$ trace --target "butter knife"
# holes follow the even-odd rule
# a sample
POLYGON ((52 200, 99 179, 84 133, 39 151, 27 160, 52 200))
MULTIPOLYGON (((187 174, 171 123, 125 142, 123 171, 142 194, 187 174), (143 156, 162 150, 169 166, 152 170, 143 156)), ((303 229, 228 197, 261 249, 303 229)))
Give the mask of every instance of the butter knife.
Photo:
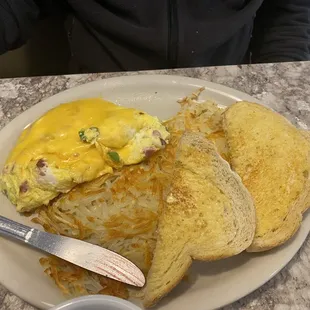
POLYGON ((138 287, 144 286, 145 282, 145 277, 139 268, 129 260, 114 252, 96 245, 72 238, 49 233, 38 230, 11 220, 0 215, 0 234, 4 236, 16 239, 43 251, 58 257, 83 268, 115 280, 138 287))

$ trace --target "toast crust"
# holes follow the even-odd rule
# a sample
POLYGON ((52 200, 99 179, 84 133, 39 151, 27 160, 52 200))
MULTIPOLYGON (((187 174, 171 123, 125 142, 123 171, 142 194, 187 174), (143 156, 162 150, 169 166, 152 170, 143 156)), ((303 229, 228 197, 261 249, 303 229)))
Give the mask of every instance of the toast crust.
MULTIPOLYGON (((300 203, 302 209, 302 213, 306 212, 310 207, 310 181, 309 179, 305 187, 305 197, 301 198, 303 199, 300 203)), ((300 131, 305 138, 306 138, 310 145, 310 130, 300 130, 300 131)))

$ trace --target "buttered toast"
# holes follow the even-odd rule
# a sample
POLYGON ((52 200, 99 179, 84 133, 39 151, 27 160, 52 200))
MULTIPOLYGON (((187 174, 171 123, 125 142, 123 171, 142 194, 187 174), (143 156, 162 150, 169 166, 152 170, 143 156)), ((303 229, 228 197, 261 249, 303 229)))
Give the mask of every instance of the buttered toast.
POLYGON ((253 239, 255 228, 255 213, 252 199, 248 191, 242 183, 238 175, 231 170, 228 163, 216 152, 214 144, 206 139, 202 133, 186 133, 181 139, 178 149, 171 187, 158 222, 158 229, 157 242, 151 268, 147 277, 147 284, 145 290, 144 305, 148 307, 154 304, 173 289, 181 280, 194 259, 206 261, 218 260, 238 254, 250 246, 253 239))
POLYGON ((265 251, 282 244, 290 238, 298 229, 302 220, 302 214, 309 206, 310 176, 310 144, 306 137, 308 133, 302 132, 296 128, 284 117, 261 105, 247 102, 239 102, 229 107, 223 115, 223 127, 229 152, 230 163, 234 171, 239 174, 244 184, 251 194, 253 198, 256 210, 257 224, 255 235, 253 242, 247 250, 251 252, 265 251))

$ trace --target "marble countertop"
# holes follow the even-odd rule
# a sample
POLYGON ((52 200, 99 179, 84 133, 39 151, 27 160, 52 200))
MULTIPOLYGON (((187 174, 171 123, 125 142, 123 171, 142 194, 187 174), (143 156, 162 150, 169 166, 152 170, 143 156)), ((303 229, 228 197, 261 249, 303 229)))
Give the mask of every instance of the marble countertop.
MULTIPOLYGON (((199 78, 228 86, 252 95, 284 115, 304 129, 310 126, 310 62, 302 62, 300 63, 288 63, 215 67, 141 72, 145 74, 173 74, 199 78)), ((303 246, 288 265, 277 275, 262 287, 246 297, 222 309, 227 310, 269 309, 276 310, 303 310, 310 309, 310 238, 309 235, 303 246)), ((100 74, 24 78, 0 80, 0 127, 5 126, 8 122, 28 108, 42 100, 66 89, 92 81, 114 76, 124 75, 124 73, 104 73, 100 74)), ((27 304, 0 285, 0 310, 35 310, 32 306, 27 304)), ((142 73, 125 73, 125 75, 140 74, 142 73)))

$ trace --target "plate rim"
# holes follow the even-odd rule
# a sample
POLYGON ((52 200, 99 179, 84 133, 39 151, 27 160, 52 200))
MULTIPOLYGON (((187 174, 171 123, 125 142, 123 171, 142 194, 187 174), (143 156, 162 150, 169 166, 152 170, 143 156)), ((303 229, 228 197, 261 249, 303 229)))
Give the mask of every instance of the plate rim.
MULTIPOLYGON (((248 94, 233 88, 217 83, 211 82, 207 80, 196 78, 179 75, 161 74, 138 74, 120 76, 100 79, 75 86, 69 88, 59 92, 51 96, 42 98, 42 100, 33 105, 18 115, 1 128, 0 133, 8 128, 10 128, 21 119, 23 115, 31 113, 33 111, 46 105, 51 101, 53 101, 64 95, 69 95, 73 90, 77 91, 81 91, 89 85, 94 85, 103 83, 109 81, 106 83, 112 83, 121 79, 124 80, 130 80, 139 82, 143 83, 148 79, 166 80, 167 83, 177 84, 181 84, 183 80, 186 84, 195 87, 203 87, 212 91, 226 96, 229 95, 229 97, 241 100, 250 100, 258 103, 263 104, 260 100, 248 94), (176 79, 175 83, 171 79, 176 79), (230 96, 229 93, 235 94, 230 96)), ((53 105, 56 106, 64 102, 61 101, 60 100, 59 103, 53 105)))
MULTIPOLYGON (((31 113, 39 108, 39 109, 47 111, 53 107, 65 102, 59 98, 67 95, 69 98, 73 91, 82 92, 91 85, 95 88, 97 84, 104 88, 106 84, 116 84, 116 88, 123 84, 127 85, 131 83, 138 83, 149 82, 157 80, 160 85, 164 82, 172 84, 184 84, 196 87, 205 87, 206 89, 236 100, 246 100, 263 104, 261 101, 250 95, 243 92, 218 83, 211 82, 207 80, 179 75, 167 74, 145 74, 135 73, 132 75, 126 75, 108 78, 99 79, 94 81, 84 83, 80 85, 71 87, 65 90, 59 92, 49 97, 44 98, 40 101, 27 109, 14 118, 0 130, 0 136, 4 132, 12 130, 25 116, 30 117, 31 113), (119 80, 121 83, 117 85, 119 80)), ((305 234, 305 237, 300 239, 296 251, 291 252, 287 261, 282 263, 268 278, 267 276, 263 283, 259 284, 227 301, 218 307, 222 307, 232 303, 250 294, 268 282, 282 270, 292 259, 300 249, 307 238, 308 234, 305 234)), ((7 290, 20 298, 24 301, 41 309, 43 305, 41 301, 36 302, 27 298, 27 294, 20 294, 21 289, 14 288, 14 285, 6 285, 6 284, 0 273, 0 282, 7 290)), ((41 275, 44 276, 43 270, 41 275)), ((2 243, 0 241, 0 249, 2 243)), ((310 231, 310 226, 308 232, 310 231)))

